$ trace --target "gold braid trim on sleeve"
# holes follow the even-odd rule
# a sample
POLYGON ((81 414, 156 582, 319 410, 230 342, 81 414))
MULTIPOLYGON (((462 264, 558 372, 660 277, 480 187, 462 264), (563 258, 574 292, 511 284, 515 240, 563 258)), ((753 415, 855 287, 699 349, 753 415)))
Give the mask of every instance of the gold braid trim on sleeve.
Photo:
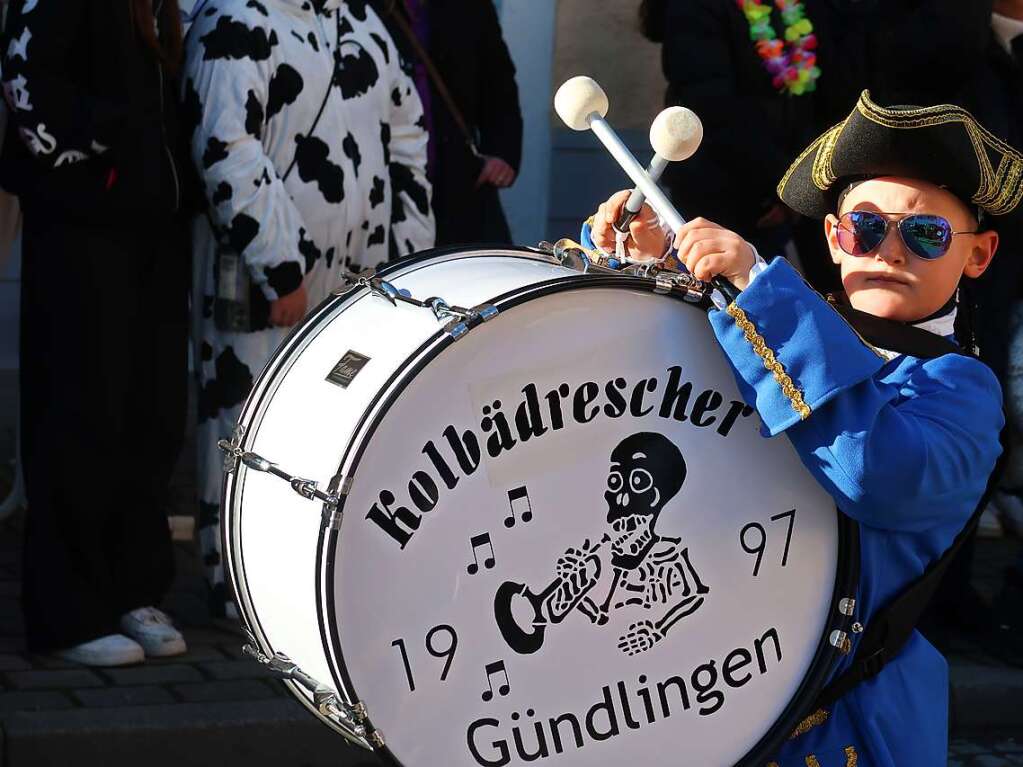
POLYGON ((749 320, 744 311, 733 302, 726 309, 727 314, 735 320, 736 324, 743 332, 746 339, 751 345, 754 351, 762 360, 765 368, 770 371, 781 388, 783 393, 789 400, 792 407, 799 415, 801 420, 805 420, 811 415, 812 410, 804 401, 802 392, 797 388, 781 363, 777 361, 775 354, 771 349, 767 347, 764 338, 757 332, 754 324, 749 320))
POLYGON ((857 767, 858 763, 858 756, 854 746, 849 746, 844 749, 846 760, 846 767, 857 767))
POLYGON ((820 763, 815 755, 811 754, 805 757, 805 763, 806 767, 821 767, 820 763))
POLYGON ((800 722, 789 737, 790 741, 806 733, 811 729, 824 723, 829 718, 829 712, 822 708, 807 717, 800 722))

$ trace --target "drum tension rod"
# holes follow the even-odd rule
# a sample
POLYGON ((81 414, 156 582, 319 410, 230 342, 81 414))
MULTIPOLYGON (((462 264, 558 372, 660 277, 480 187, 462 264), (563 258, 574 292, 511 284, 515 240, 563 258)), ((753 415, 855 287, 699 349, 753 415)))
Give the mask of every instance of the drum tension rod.
POLYGON ((340 505, 341 499, 339 495, 334 493, 326 493, 319 489, 318 483, 312 480, 294 476, 280 469, 277 465, 254 452, 242 450, 236 440, 223 440, 218 441, 218 447, 229 455, 225 467, 228 472, 233 471, 239 461, 249 468, 259 472, 265 472, 287 481, 295 492, 304 498, 321 502, 331 509, 335 509, 340 505))
MULTIPOLYGON (((252 658, 262 665, 276 678, 294 683, 312 693, 314 705, 321 715, 335 719, 341 727, 360 739, 367 739, 367 729, 365 725, 368 715, 365 705, 360 702, 350 706, 338 696, 336 692, 307 674, 285 654, 278 651, 271 657, 259 649, 256 641, 251 632, 246 631, 251 641, 243 646, 243 653, 252 658)), ((379 731, 375 730, 369 734, 369 741, 378 747, 384 745, 384 739, 379 731)))
POLYGON ((441 297, 434 296, 421 300, 413 297, 408 290, 396 288, 392 283, 377 277, 362 276, 357 279, 357 285, 369 288, 372 294, 381 297, 395 305, 399 302, 419 308, 429 308, 433 313, 437 320, 451 320, 444 329, 457 339, 466 333, 469 329, 468 323, 477 319, 488 321, 498 314, 499 310, 491 305, 481 305, 470 309, 450 304, 441 297))

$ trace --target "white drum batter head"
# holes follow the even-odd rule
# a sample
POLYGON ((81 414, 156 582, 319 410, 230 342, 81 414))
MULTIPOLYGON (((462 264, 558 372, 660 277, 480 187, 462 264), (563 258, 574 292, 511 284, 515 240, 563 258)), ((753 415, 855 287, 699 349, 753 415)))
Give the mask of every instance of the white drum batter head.
MULTIPOLYGON (((320 620, 335 684, 363 703, 391 758, 407 767, 499 767, 533 762, 570 767, 641 760, 647 765, 733 765, 760 753, 796 717, 831 659, 828 648, 843 532, 832 502, 804 470, 787 440, 761 438, 755 413, 744 404, 702 311, 618 279, 578 278, 495 302, 502 311, 455 342, 441 334, 406 363, 374 405, 340 465, 347 489, 340 530, 324 530, 320 553, 320 620)), ((329 425, 330 411, 316 416, 329 425)))

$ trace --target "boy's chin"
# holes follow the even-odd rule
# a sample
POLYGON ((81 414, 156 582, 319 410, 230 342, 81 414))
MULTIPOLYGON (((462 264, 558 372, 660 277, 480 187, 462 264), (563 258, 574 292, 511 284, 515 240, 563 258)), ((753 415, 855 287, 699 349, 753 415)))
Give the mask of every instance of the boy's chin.
POLYGON ((848 296, 851 305, 858 310, 881 318, 904 322, 910 322, 918 320, 929 313, 909 296, 896 290, 873 288, 869 288, 850 292, 848 296))

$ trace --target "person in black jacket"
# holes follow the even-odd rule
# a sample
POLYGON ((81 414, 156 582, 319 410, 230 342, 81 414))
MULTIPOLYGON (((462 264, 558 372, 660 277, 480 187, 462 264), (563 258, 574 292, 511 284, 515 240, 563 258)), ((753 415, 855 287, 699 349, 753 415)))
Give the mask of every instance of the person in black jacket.
POLYGON ((375 0, 374 5, 398 45, 419 91, 430 136, 428 176, 433 186, 433 203, 437 224, 437 245, 479 242, 510 243, 511 237, 497 191, 513 184, 521 162, 523 128, 515 72, 492 0, 375 0), (434 65, 459 112, 476 149, 473 148, 427 70, 427 66, 407 34, 411 32, 434 65), (394 17, 399 13, 404 24, 394 17))
POLYGON ((181 51, 180 18, 176 0, 12 0, 2 41, 3 89, 11 114, 0 161, 0 185, 19 196, 24 212, 20 372, 22 453, 29 509, 26 522, 22 600, 29 650, 58 652, 65 658, 92 665, 118 665, 185 652, 185 641, 157 608, 173 578, 173 555, 164 501, 183 435, 186 402, 188 250, 177 216, 181 191, 174 153, 176 90, 171 83, 181 51))

